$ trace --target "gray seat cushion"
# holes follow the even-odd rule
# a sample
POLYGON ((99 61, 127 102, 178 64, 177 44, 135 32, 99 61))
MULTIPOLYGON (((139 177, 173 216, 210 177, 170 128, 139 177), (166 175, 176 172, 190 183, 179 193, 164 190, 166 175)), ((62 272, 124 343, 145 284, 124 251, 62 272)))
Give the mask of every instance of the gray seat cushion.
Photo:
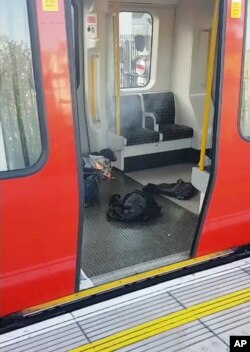
POLYGON ((159 142, 160 137, 159 133, 145 128, 137 128, 139 129, 129 130, 125 131, 123 135, 127 140, 127 146, 139 145, 143 144, 154 143, 159 142))
POLYGON ((164 93, 155 93, 143 94, 144 104, 146 113, 147 112, 154 113, 156 120, 157 124, 174 124, 175 122, 175 103, 174 94, 171 92, 168 92, 164 93))
POLYGON ((121 96, 121 132, 123 136, 127 139, 127 146, 139 145, 157 142, 159 141, 159 133, 152 130, 146 128, 142 128, 142 112, 140 96, 138 95, 129 95, 125 96, 121 96))
POLYGON ((179 139, 192 138, 194 133, 192 128, 187 126, 182 125, 170 124, 161 124, 160 127, 160 133, 164 134, 163 135, 163 141, 174 140, 179 139))
POLYGON ((126 131, 132 129, 142 128, 142 112, 140 96, 136 95, 124 95, 126 96, 121 96, 121 131, 123 136, 126 131))
MULTIPOLYGON (((156 122, 159 126, 159 130, 163 135, 163 141, 175 140, 179 139, 192 138, 194 133, 192 128, 187 126, 175 124, 175 98, 173 92, 168 92, 164 93, 156 93, 144 94, 143 96, 145 107, 146 112, 153 113, 156 119, 156 122)), ((146 121, 146 126, 151 128, 152 122, 149 118, 146 121)))

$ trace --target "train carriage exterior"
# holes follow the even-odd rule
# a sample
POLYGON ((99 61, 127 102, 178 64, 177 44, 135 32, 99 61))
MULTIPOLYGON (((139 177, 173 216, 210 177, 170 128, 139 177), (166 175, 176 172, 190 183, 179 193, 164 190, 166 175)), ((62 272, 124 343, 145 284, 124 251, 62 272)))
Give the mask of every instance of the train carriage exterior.
POLYGON ((246 0, 232 0, 210 1, 198 0, 134 1, 0 0, 0 171, 1 271, 0 283, 1 295, 1 318, 41 305, 55 305, 71 299, 90 297, 155 275, 234 253, 250 244, 250 169, 248 161, 250 149, 249 136, 249 29, 250 3, 246 0), (174 202, 168 198, 156 198, 162 207, 163 216, 153 224, 131 224, 109 223, 105 215, 109 198, 115 193, 126 194, 152 180, 159 180, 160 174, 167 178, 171 171, 176 178, 182 173, 182 164, 200 194, 194 210, 190 211, 188 203, 174 202), (86 183, 82 162, 92 153, 102 149, 113 150, 117 160, 112 164, 114 179, 102 175, 99 186, 99 202, 86 206, 86 183), (177 131, 181 125, 187 136, 170 139, 164 131, 170 123, 154 121, 153 129, 145 126, 145 116, 157 116, 153 108, 162 93, 175 107, 171 130, 177 131), (137 50, 135 71, 125 72, 124 68, 128 55, 126 51, 132 36, 135 43, 143 36, 148 38, 144 50, 137 50), (128 120, 133 124, 140 114, 143 118, 139 129, 144 137, 146 132, 155 140, 134 142, 125 127, 128 120), (204 169, 195 157, 207 150, 211 164, 204 169), (145 111, 148 96, 153 95, 152 111, 145 111), (124 19, 129 19, 132 31, 125 34, 124 19), (204 110, 206 124, 210 116, 210 135, 203 125, 204 110), (140 28, 148 27, 145 36, 140 28), (207 142, 200 147, 205 135, 207 142), (111 120, 116 124, 110 128, 111 120), (126 35, 125 45, 121 44, 126 35))

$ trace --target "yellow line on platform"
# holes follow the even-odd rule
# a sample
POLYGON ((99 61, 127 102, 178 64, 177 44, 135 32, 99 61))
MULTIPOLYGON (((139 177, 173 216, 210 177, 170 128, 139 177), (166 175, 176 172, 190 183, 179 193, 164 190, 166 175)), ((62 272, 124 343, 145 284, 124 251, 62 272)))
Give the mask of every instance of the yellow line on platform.
POLYGON ((97 341, 83 346, 73 350, 70 352, 112 352, 147 339, 162 333, 185 325, 189 323, 216 313, 218 313, 250 301, 250 287, 230 294, 225 295, 215 299, 201 303, 174 313, 168 315, 120 332, 97 341))
POLYGON ((71 303, 99 294, 131 284, 148 279, 154 277, 162 275, 182 269, 188 267, 203 263, 221 256, 228 255, 232 251, 223 251, 191 259, 190 259, 163 267, 135 275, 122 279, 105 284, 85 290, 75 294, 54 300, 44 304, 29 308, 23 311, 23 315, 26 315, 43 310, 49 309, 58 306, 66 304, 71 303))

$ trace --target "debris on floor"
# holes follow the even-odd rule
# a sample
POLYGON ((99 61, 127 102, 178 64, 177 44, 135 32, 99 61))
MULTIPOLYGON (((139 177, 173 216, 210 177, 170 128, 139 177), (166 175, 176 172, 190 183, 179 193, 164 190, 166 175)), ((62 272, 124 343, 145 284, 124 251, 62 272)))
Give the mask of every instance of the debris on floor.
POLYGON ((109 207, 107 213, 106 213, 108 220, 118 221, 125 222, 131 222, 148 221, 157 218, 161 216, 161 208, 156 202, 153 195, 142 191, 136 190, 136 191, 129 193, 122 199, 120 195, 113 195, 109 202, 109 207))
POLYGON ((89 206, 99 195, 100 182, 101 178, 104 178, 110 180, 114 178, 112 174, 112 164, 116 159, 115 155, 113 151, 109 149, 105 149, 98 153, 94 153, 90 154, 86 157, 83 158, 83 170, 84 180, 85 202, 85 206, 89 206))
POLYGON ((116 162, 116 157, 114 153, 111 149, 105 149, 97 153, 91 153, 86 157, 83 158, 84 166, 86 168, 90 168, 95 169, 101 171, 101 176, 110 180, 112 179, 112 162, 116 162))
MULTIPOLYGON (((115 179, 109 182, 105 179, 100 179, 100 194, 97 201, 85 209, 81 263, 85 273, 90 278, 127 268, 131 275, 134 273, 133 269, 128 269, 140 264, 183 253, 189 253, 191 247, 194 239, 198 216, 165 197, 161 195, 154 195, 155 200, 161 208, 162 216, 154 220, 146 222, 126 222, 110 221, 106 220, 106 215, 110 198, 114 194, 120 194, 122 198, 127 194, 132 192, 137 189, 142 189, 142 185, 121 172, 115 170, 115 179)), ((178 260, 174 259, 174 261, 182 260, 180 257, 178 260)))
POLYGON ((192 198, 197 194, 198 194, 198 190, 189 182, 184 182, 184 181, 180 179, 176 183, 166 184, 168 183, 163 183, 158 185, 152 184, 150 183, 143 188, 143 191, 146 192, 153 194, 161 194, 166 196, 178 198, 176 199, 181 200, 188 200, 192 198))
POLYGON ((101 176, 100 171, 93 168, 85 167, 83 167, 84 183, 84 191, 85 203, 85 207, 89 206, 92 202, 95 198, 96 199, 99 194, 100 184, 100 180, 101 176))

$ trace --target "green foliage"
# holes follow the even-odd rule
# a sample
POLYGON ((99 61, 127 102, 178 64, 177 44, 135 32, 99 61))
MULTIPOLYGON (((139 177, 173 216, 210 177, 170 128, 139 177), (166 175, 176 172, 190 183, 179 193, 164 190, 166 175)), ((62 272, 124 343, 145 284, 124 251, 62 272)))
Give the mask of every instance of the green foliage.
POLYGON ((4 135, 5 148, 8 159, 9 168, 12 169, 20 168, 20 158, 25 166, 32 164, 38 159, 41 149, 40 133, 39 128, 37 107, 36 94, 33 74, 32 55, 30 46, 25 41, 16 41, 12 40, 5 35, 0 36, 0 119, 4 135))

